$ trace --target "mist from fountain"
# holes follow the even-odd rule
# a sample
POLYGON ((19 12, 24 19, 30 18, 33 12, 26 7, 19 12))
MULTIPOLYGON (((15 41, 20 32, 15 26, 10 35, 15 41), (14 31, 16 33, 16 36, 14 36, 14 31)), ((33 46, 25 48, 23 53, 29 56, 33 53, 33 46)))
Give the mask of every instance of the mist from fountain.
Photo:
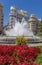
POLYGON ((26 18, 22 18, 21 24, 20 22, 16 20, 16 17, 15 19, 14 25, 15 24, 14 26, 13 24, 13 28, 8 30, 5 30, 5 34, 8 36, 34 36, 33 32, 31 31, 29 27, 29 23, 24 19, 26 18))

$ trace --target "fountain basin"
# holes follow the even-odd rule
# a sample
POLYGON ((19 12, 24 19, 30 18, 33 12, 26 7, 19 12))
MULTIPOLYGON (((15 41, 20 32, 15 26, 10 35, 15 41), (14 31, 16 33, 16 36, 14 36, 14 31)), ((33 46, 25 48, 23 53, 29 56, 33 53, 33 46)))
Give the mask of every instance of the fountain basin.
MULTIPOLYGON (((0 44, 15 44, 16 38, 16 36, 0 36, 0 44)), ((42 39, 40 39, 35 37, 35 38, 31 36, 27 37, 29 36, 25 36, 26 42, 29 43, 42 43, 42 39)))

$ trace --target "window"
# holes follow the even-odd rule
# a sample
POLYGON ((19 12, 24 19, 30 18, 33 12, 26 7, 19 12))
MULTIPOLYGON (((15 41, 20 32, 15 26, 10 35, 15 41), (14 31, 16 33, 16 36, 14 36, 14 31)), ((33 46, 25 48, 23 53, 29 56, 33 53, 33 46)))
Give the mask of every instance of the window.
POLYGON ((0 34, 2 34, 2 31, 0 31, 0 34))

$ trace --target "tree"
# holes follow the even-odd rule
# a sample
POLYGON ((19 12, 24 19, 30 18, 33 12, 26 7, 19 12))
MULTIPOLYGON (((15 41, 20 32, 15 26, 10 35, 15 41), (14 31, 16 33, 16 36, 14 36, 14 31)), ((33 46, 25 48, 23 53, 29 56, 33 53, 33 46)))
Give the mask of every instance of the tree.
POLYGON ((39 21, 38 28, 38 35, 41 36, 42 36, 42 20, 40 23, 39 21))

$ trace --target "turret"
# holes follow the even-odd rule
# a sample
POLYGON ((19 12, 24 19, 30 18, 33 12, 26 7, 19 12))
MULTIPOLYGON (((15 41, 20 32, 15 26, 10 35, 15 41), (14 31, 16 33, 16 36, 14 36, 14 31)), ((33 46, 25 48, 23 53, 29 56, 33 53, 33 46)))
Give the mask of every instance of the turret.
POLYGON ((34 14, 31 14, 29 21, 30 23, 30 28, 33 32, 35 35, 37 33, 38 23, 38 21, 34 14))
POLYGON ((12 28, 15 23, 15 19, 17 16, 17 8, 13 6, 10 7, 9 19, 9 23, 7 24, 9 24, 9 28, 12 28))

